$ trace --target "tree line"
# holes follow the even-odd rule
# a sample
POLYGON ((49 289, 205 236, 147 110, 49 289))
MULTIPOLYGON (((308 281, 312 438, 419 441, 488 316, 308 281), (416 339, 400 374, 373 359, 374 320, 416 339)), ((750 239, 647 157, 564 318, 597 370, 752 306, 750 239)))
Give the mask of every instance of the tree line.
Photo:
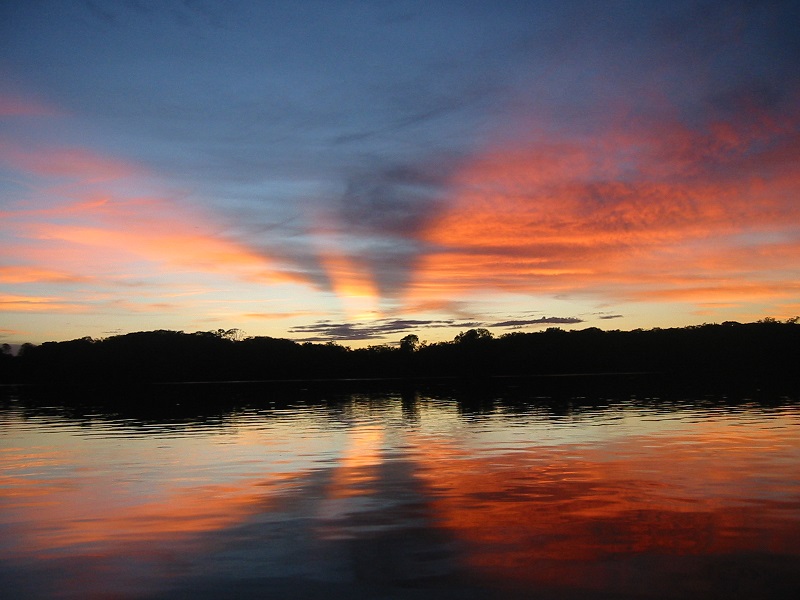
POLYGON ((425 343, 412 333, 395 343, 354 349, 333 342, 315 343, 261 336, 249 337, 236 330, 187 333, 180 331, 162 330, 132 333, 100 339, 86 337, 69 341, 23 345, 15 356, 6 345, 0 355, 0 382, 11 383, 182 382, 188 381, 283 380, 299 379, 481 377, 616 373, 654 373, 678 377, 745 377, 769 379, 797 379, 800 375, 800 325, 797 318, 781 321, 768 318, 752 323, 729 322, 676 328, 624 331, 593 328, 566 331, 556 327, 537 332, 512 332, 497 337, 485 329, 469 329, 447 342, 425 343))

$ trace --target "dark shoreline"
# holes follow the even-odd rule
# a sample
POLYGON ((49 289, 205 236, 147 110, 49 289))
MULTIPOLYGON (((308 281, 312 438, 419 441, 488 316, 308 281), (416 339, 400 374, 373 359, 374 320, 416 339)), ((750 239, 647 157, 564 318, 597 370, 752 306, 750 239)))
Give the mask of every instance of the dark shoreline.
POLYGON ((647 377, 701 383, 750 382, 763 387, 779 382, 797 382, 800 378, 800 324, 795 318, 784 322, 765 320, 749 324, 727 323, 668 329, 605 331, 594 328, 566 331, 554 327, 537 333, 512 333, 497 337, 483 329, 461 332, 452 342, 421 343, 416 336, 407 336, 397 344, 353 349, 333 343, 299 343, 286 339, 259 337, 232 339, 224 332, 197 332, 155 331, 134 333, 96 340, 89 338, 24 346, 18 355, 0 354, 0 383, 81 384, 87 382, 133 385, 144 383, 225 382, 312 382, 379 381, 419 382, 449 380, 480 382, 496 379, 520 379, 549 381, 556 378, 605 380, 628 377, 647 377))

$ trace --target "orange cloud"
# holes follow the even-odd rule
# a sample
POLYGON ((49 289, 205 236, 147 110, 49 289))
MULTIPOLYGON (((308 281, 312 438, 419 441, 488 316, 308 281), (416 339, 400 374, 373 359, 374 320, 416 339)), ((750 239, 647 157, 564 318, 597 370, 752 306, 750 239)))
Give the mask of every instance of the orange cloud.
MULTIPOLYGON (((127 219, 116 221, 109 219, 100 227, 45 225, 36 227, 38 239, 69 243, 74 246, 100 249, 162 264, 168 267, 203 272, 228 273, 248 279, 264 278, 274 282, 304 282, 296 274, 275 270, 267 258, 233 242, 206 232, 198 232, 195 227, 189 229, 178 221, 173 221, 174 215, 165 216, 163 221, 154 219, 151 214, 132 221, 127 219)), ((151 204, 157 213, 160 208, 156 202, 151 204)))
POLYGON ((66 312, 71 313, 84 312, 88 309, 87 305, 70 301, 64 298, 39 296, 33 296, 2 294, 0 297, 0 311, 5 312, 66 312))
POLYGON ((647 301, 653 300, 668 301, 689 301, 701 303, 705 305, 712 303, 724 305, 720 302, 714 302, 716 298, 723 299, 735 298, 741 302, 745 302, 761 300, 775 300, 796 297, 800 294, 800 284, 796 283, 783 282, 745 283, 725 282, 713 285, 701 286, 683 283, 679 280, 663 282, 667 285, 674 285, 679 287, 668 288, 664 286, 654 290, 639 290, 631 293, 632 299, 647 301))
POLYGON ((6 264, 0 271, 0 280, 10 283, 48 282, 53 283, 81 282, 98 277, 118 279, 141 267, 140 261, 148 261, 151 275, 154 266, 173 272, 215 273, 255 282, 308 284, 308 279, 301 274, 277 267, 274 260, 224 235, 203 212, 168 198, 134 196, 108 191, 107 187, 124 179, 128 187, 151 183, 144 180, 146 174, 138 167, 123 161, 98 155, 82 148, 22 150, 0 143, 0 157, 16 168, 41 179, 66 178, 75 183, 67 192, 47 188, 33 200, 3 212, 4 225, 14 240, 6 249, 6 264))
POLYGON ((798 235, 800 177, 795 168, 800 156, 800 136, 791 125, 778 127, 765 119, 760 128, 752 124, 715 123, 699 133, 675 124, 651 130, 613 132, 605 136, 576 142, 541 139, 531 146, 499 148, 486 152, 467 165, 451 180, 449 206, 420 233, 429 250, 419 261, 406 301, 410 304, 484 290, 553 294, 580 293, 624 299, 653 298, 660 293, 680 300, 737 300, 768 295, 780 289, 796 295, 797 287, 784 284, 799 274, 789 266, 800 263, 800 249, 795 242, 779 242, 780 237, 798 235), (677 291, 674 286, 694 277, 705 281, 677 291), (758 266, 742 258, 753 255, 758 266))
POLYGON ((36 267, 14 266, 0 266, 0 282, 12 284, 39 282, 60 283, 71 282, 69 283, 88 281, 89 278, 51 269, 36 267))
POLYGON ((6 337, 15 335, 19 335, 28 332, 17 330, 0 328, 0 337, 6 337))

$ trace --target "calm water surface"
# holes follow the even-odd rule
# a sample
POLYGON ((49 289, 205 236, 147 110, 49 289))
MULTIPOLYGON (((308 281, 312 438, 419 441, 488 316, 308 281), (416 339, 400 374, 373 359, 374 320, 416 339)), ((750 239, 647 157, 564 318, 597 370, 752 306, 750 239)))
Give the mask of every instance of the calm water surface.
POLYGON ((504 401, 490 394, 467 401, 448 394, 370 392, 306 398, 217 386, 212 393, 233 398, 220 405, 192 405, 193 388, 183 388, 179 398, 161 389, 144 392, 153 411, 129 402, 117 410, 113 392, 91 392, 76 406, 57 408, 61 398, 12 388, 0 391, 0 588, 8 598, 240 598, 328 598, 340 595, 361 598, 800 598, 800 402, 787 397, 767 402, 699 398, 660 400, 631 398, 504 401))

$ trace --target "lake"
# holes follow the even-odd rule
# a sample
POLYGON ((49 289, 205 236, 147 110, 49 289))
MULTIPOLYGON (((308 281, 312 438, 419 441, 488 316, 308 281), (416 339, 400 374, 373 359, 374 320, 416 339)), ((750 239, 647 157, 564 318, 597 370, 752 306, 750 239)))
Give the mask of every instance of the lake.
POLYGON ((668 395, 615 391, 605 394, 528 387, 400 390, 284 387, 233 384, 165 386, 131 390, 0 388, 0 596, 11 598, 645 598, 800 598, 800 402, 795 395, 678 393, 668 395))

